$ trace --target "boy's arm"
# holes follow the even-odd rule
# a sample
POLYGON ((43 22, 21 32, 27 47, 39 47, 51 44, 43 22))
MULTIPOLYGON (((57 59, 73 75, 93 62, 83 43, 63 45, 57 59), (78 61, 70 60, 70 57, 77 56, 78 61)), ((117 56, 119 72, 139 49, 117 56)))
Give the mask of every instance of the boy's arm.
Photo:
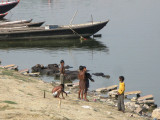
POLYGON ((87 72, 87 77, 93 82, 95 81, 93 80, 91 75, 88 73, 87 72))
POLYGON ((67 97, 67 93, 63 90, 62 89, 62 93, 65 93, 67 97))

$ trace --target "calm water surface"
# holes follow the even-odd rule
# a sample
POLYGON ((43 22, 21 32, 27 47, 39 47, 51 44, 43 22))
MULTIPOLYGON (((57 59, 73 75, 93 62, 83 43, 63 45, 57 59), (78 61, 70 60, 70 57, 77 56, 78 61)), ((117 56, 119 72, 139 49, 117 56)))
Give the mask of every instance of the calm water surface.
MULTIPOLYGON (((95 83, 91 83, 90 90, 115 84, 118 84, 118 75, 125 75, 126 91, 141 90, 144 95, 153 94, 155 97, 156 103, 160 105, 160 41, 160 17, 159 13, 160 9, 160 0, 122 0, 120 1, 114 0, 47 0, 21 0, 20 4, 10 12, 6 18, 11 20, 28 19, 33 18, 35 22, 38 21, 46 21, 46 24, 68 24, 76 10, 78 10, 78 14, 72 23, 82 23, 91 21, 91 13, 93 16, 94 21, 103 21, 110 18, 110 21, 106 27, 98 33, 103 34, 102 38, 93 39, 81 42, 79 39, 73 40, 61 40, 50 41, 46 40, 45 42, 41 41, 33 42, 35 41, 13 42, 0 42, 0 58, 3 62, 4 65, 13 63, 18 65, 20 69, 29 68, 38 63, 46 65, 50 63, 58 63, 61 59, 65 60, 66 64, 70 65, 77 69, 79 65, 86 65, 91 73, 98 72, 103 72, 110 75, 111 79, 106 79, 93 76, 95 83)), ((53 77, 42 77, 46 81, 52 81, 53 77)))

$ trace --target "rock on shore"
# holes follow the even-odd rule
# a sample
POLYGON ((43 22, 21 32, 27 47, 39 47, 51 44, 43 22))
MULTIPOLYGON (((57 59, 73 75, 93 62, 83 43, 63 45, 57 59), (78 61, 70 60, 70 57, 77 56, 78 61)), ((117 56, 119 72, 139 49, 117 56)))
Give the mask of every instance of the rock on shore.
POLYGON ((160 118, 160 108, 156 108, 158 109, 153 110, 152 115, 152 117, 158 119, 159 120, 160 118))

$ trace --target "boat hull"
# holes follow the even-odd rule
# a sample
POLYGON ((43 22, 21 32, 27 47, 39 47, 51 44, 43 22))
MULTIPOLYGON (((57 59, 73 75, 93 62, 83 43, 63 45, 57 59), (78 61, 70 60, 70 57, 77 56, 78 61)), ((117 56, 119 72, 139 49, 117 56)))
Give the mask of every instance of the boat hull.
POLYGON ((22 37, 24 39, 37 39, 52 38, 56 39, 71 38, 80 38, 80 36, 87 37, 89 37, 93 35, 103 28, 108 22, 109 21, 104 21, 106 22, 97 23, 99 24, 93 24, 92 26, 92 24, 85 26, 74 27, 68 28, 48 29, 50 30, 37 30, 39 29, 32 31, 31 28, 28 32, 27 30, 25 31, 20 31, 4 33, 0 33, 0 40, 9 40, 18 39, 16 40, 20 39, 21 41, 22 37), (76 33, 72 32, 75 31, 76 33), (76 34, 77 33, 79 34, 76 34))
POLYGON ((0 5, 0 14, 8 12, 10 10, 16 6, 19 2, 19 0, 18 1, 10 2, 6 3, 8 2, 1 4, 0 5))
POLYGON ((5 14, 0 14, 0 19, 2 19, 9 13, 3 13, 5 14))

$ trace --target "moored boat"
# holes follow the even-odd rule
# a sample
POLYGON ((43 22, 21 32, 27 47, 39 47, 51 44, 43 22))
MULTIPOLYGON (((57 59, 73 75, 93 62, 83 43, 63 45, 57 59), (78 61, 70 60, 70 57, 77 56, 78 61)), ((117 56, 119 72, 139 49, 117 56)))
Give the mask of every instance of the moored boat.
POLYGON ((2 19, 9 13, 2 13, 4 14, 0 14, 0 19, 2 19))
POLYGON ((5 28, 3 29, 8 28, 12 28, 12 29, 16 27, 40 27, 43 23, 44 25, 44 21, 42 22, 38 22, 30 23, 30 19, 29 21, 25 21, 17 23, 12 24, 8 24, 2 25, 0 23, 0 29, 5 28))
POLYGON ((33 39, 51 38, 59 39, 68 38, 80 38, 81 36, 85 37, 89 37, 93 35, 103 28, 109 21, 108 19, 107 21, 101 22, 95 22, 83 24, 71 25, 62 26, 56 25, 52 25, 44 27, 40 27, 24 28, 12 28, 0 29, 0 40, 7 40, 22 39, 33 39))
POLYGON ((33 20, 31 19, 29 20, 21 20, 8 22, 4 22, 0 23, 0 27, 5 26, 19 24, 29 23, 33 20))
POLYGON ((4 1, 0 2, 0 14, 6 13, 7 12, 13 8, 18 4, 20 0, 15 0, 17 1, 4 1))

